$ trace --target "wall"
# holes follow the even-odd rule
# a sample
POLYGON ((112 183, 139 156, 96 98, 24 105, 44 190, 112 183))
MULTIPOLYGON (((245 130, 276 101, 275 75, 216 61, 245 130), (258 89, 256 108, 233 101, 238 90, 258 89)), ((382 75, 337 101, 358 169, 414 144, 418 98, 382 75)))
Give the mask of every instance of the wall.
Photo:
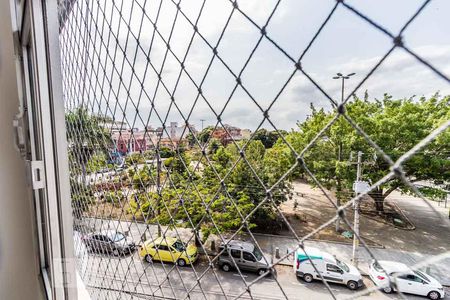
POLYGON ((34 227, 32 223, 33 217, 32 203, 26 181, 24 163, 19 154, 13 146, 13 132, 12 121, 14 116, 18 111, 18 101, 12 33, 9 1, 0 1, 0 136, 0 183, 0 299, 17 300, 26 299, 44 299, 40 286, 36 256, 36 244, 34 227))

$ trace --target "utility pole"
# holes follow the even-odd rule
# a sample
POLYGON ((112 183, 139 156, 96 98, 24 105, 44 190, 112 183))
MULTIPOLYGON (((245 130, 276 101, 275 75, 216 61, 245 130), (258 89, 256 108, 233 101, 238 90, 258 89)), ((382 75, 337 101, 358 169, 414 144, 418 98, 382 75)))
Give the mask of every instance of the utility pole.
POLYGON ((202 124, 202 132, 204 128, 204 123, 205 119, 200 119, 200 120, 202 124))
MULTIPOLYGON (((157 167, 157 192, 158 196, 157 213, 157 218, 159 218, 160 212, 160 207, 162 194, 161 191, 161 165, 160 148, 159 146, 160 144, 158 140, 156 153, 157 167)), ((161 227, 159 222, 157 222, 158 232, 158 236, 159 238, 162 234, 162 232, 161 227)))
MULTIPOLYGON (((337 73, 333 78, 334 79, 341 79, 341 103, 345 102, 344 101, 344 92, 345 80, 356 74, 357 73, 350 73, 345 76, 341 73, 337 73)), ((341 162, 342 160, 342 142, 343 141, 339 140, 338 149, 338 161, 341 162)), ((338 174, 337 183, 337 190, 339 194, 342 191, 341 180, 338 174)), ((335 228, 336 232, 340 232, 340 218, 337 218, 336 221, 335 228)), ((336 203, 337 207, 341 207, 341 203, 340 200, 341 194, 337 195, 336 203)))
MULTIPOLYGON (((341 203, 340 202, 340 198, 342 194, 342 187, 340 175, 338 175, 337 182, 337 188, 336 203, 337 207, 340 207, 341 203)), ((342 141, 339 141, 338 150, 338 158, 339 164, 342 160, 342 141)), ((336 226, 335 230, 338 234, 340 230, 340 218, 339 216, 336 220, 336 226)))
MULTIPOLYGON (((358 265, 358 253, 359 241, 358 237, 360 234, 359 226, 360 221, 359 208, 359 199, 354 200, 354 221, 353 228, 354 226, 353 242, 353 246, 352 261, 356 268, 358 265)), ((357 168, 356 182, 362 181, 361 180, 361 171, 362 157, 363 153, 360 151, 358 151, 357 168)), ((355 190, 355 196, 358 196, 359 192, 355 190)))

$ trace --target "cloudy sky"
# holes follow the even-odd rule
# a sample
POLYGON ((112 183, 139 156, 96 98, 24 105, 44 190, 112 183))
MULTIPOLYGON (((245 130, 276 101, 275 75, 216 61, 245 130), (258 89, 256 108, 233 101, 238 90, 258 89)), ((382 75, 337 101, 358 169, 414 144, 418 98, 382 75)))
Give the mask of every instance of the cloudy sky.
MULTIPOLYGON (((63 30, 61 39, 66 100, 69 108, 83 101, 91 106, 94 112, 115 116, 119 120, 123 117, 131 126, 143 128, 145 124, 160 126, 162 120, 182 122, 184 116, 200 130, 202 118, 206 125, 215 125, 217 120, 212 110, 219 114, 228 102, 222 114, 222 122, 253 130, 261 123, 263 116, 255 101, 265 110, 283 90, 269 111, 270 118, 278 129, 292 129, 297 120, 303 120, 310 112, 310 103, 330 110, 330 102, 303 73, 296 72, 287 86, 283 87, 295 69, 293 63, 273 44, 264 38, 245 67, 246 62, 261 35, 259 30, 240 11, 234 11, 217 49, 220 60, 215 57, 206 77, 205 73, 214 53, 204 40, 212 46, 216 45, 233 8, 229 0, 206 0, 198 24, 198 36, 186 18, 195 24, 202 6, 203 0, 181 0, 180 7, 184 15, 177 13, 176 7, 171 0, 158 0, 120 1, 99 0, 77 3, 63 30), (242 84, 251 97, 239 86, 231 96, 237 82, 231 72, 241 75, 242 84), (198 96, 197 86, 201 85, 204 98, 198 96), (185 60, 185 71, 181 71, 180 61, 185 60), (171 94, 178 107, 171 105, 171 94), (157 88, 159 71, 162 81, 157 88), (151 112, 153 102, 157 114, 151 112), (154 33, 154 22, 159 33, 154 33), (167 42, 172 50, 167 52, 167 42), (193 41, 186 55, 193 34, 193 41)), ((373 27, 343 6, 339 6, 301 61, 304 71, 333 99, 340 101, 340 81, 331 79, 336 72, 357 73, 346 84, 346 96, 353 90, 393 44, 389 37, 373 27)), ((355 94, 362 95, 366 89, 371 98, 381 98, 385 92, 395 97, 428 96, 438 91, 442 94, 450 94, 450 85, 425 67, 402 49, 396 49, 370 78, 355 94)), ((267 35, 295 60, 299 58, 335 4, 335 0, 281 0, 267 27, 267 35)), ((450 75, 450 1, 437 0, 431 2, 403 34, 405 44, 449 77, 450 75)), ((394 34, 398 32, 424 1, 411 0, 345 1, 394 34)), ((239 6, 260 28, 264 25, 276 4, 275 0, 239 0, 239 6)), ((273 129, 266 121, 262 127, 273 129)))

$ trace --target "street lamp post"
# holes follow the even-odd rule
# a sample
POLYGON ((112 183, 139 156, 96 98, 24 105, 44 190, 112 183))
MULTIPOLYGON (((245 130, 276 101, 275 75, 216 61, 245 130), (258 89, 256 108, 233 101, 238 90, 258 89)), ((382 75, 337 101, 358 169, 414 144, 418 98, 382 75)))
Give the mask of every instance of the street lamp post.
MULTIPOLYGON (((357 73, 350 73, 344 76, 342 73, 338 73, 332 78, 335 79, 341 79, 341 103, 345 102, 344 101, 344 92, 345 80, 356 74, 357 73)), ((342 141, 340 140, 338 144, 338 161, 341 162, 342 160, 342 141)), ((340 228, 340 218, 337 218, 336 222, 336 226, 335 228, 336 232, 339 232, 340 228)), ((337 183, 338 187, 337 188, 338 192, 341 192, 341 181, 338 174, 337 183)), ((340 200, 341 195, 337 195, 337 201, 336 203, 338 207, 341 205, 340 200)))
POLYGON ((341 103, 343 103, 344 99, 344 92, 345 80, 350 78, 352 76, 356 74, 357 73, 350 73, 344 76, 342 73, 336 73, 336 76, 333 77, 333 79, 341 79, 342 84, 341 85, 341 103))

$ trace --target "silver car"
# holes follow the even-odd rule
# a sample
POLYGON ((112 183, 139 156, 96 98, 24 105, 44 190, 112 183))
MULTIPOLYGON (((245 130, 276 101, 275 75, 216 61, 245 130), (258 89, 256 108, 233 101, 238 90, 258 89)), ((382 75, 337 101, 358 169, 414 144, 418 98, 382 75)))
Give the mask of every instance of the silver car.
POLYGON ((237 267, 241 270, 256 272, 260 276, 261 276, 268 272, 272 272, 269 265, 270 259, 263 254, 253 243, 235 240, 231 240, 227 243, 220 245, 219 250, 220 254, 218 260, 218 265, 223 271, 228 272, 232 269, 237 267))
POLYGON ((130 240, 126 235, 120 232, 112 230, 104 230, 106 231, 97 232, 84 236, 83 240, 88 249, 92 251, 92 252, 96 252, 112 254, 116 256, 132 253, 136 248, 135 243, 130 240))

